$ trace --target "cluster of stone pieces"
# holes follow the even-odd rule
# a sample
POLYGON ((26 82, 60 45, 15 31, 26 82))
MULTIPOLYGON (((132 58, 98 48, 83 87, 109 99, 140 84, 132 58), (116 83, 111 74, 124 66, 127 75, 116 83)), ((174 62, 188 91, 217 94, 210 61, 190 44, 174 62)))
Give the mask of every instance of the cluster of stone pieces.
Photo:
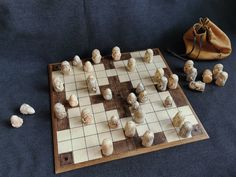
POLYGON ((228 73, 224 71, 223 70, 223 65, 221 64, 216 64, 213 69, 213 71, 212 71, 209 69, 204 70, 204 71, 202 75, 202 81, 196 81, 197 74, 197 70, 194 66, 194 62, 191 60, 187 60, 184 65, 184 72, 186 75, 186 80, 189 81, 189 87, 190 89, 203 92, 205 89, 205 84, 208 84, 215 80, 215 84, 219 86, 224 86, 228 78, 228 73))
POLYGON ((191 122, 187 121, 185 121, 185 117, 183 115, 181 111, 179 111, 179 113, 178 111, 174 117, 173 116, 173 120, 172 122, 174 127, 179 128, 179 132, 178 132, 180 137, 185 138, 190 138, 192 135, 193 126, 191 122))
MULTIPOLYGON (((28 104, 24 103, 20 106, 20 113, 24 115, 31 115, 35 113, 35 111, 33 107, 28 104)), ((10 122, 12 126, 12 127, 17 128, 21 127, 22 126, 24 121, 23 120, 22 118, 16 115, 12 115, 10 118, 10 122)))

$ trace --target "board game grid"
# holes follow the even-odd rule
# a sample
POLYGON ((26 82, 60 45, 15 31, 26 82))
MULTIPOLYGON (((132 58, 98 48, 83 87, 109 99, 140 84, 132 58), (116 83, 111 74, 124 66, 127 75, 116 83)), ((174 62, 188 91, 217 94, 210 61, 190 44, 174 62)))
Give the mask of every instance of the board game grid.
MULTIPOLYGON (((58 173, 113 160, 136 155, 183 144, 209 138, 205 130, 191 106, 179 85, 177 89, 158 92, 153 77, 157 68, 163 68, 167 78, 172 73, 161 53, 159 49, 153 49, 154 53, 153 63, 147 63, 143 62, 143 58, 145 51, 138 51, 122 54, 121 60, 117 61, 113 61, 111 56, 103 56, 101 64, 93 64, 94 72, 86 74, 83 70, 73 66, 72 74, 64 75, 60 72, 60 64, 49 64, 49 74, 51 101, 54 149, 55 167, 55 172, 58 173), (132 120, 132 116, 126 99, 129 93, 133 92, 139 82, 142 82, 148 93, 149 101, 140 105, 146 113, 145 123, 137 124, 137 132, 135 137, 131 138, 124 137, 124 126, 127 121, 132 120), (178 129, 172 125, 172 119, 178 111, 183 111, 186 121, 190 121, 194 125, 194 129, 192 133, 192 138, 182 138, 178 136, 178 129), (100 149, 100 145, 105 138, 113 139, 114 153, 108 157, 103 156, 100 149), (60 120, 56 118, 53 112, 53 106, 56 102, 60 102, 65 105, 68 114, 67 118, 60 120), (89 74, 94 75, 98 80, 99 90, 96 94, 88 92, 86 79, 89 74), (141 145, 141 137, 146 130, 151 130, 155 136, 153 145, 147 148, 141 145), (86 107, 89 108, 93 115, 93 122, 88 125, 83 125, 80 118, 81 110, 86 107), (64 82, 65 90, 60 93, 54 92, 52 86, 52 77, 60 77, 64 82), (137 66, 135 72, 129 72, 126 70, 127 60, 132 57, 135 57, 137 66), (79 106, 71 108, 66 101, 72 93, 79 97, 79 106), (120 123, 118 127, 114 129, 109 128, 108 121, 113 114, 120 118, 120 123), (106 88, 111 88, 113 95, 113 99, 109 101, 104 100, 100 92, 106 88), (175 102, 172 106, 167 108, 163 106, 163 101, 170 94, 175 102)), ((92 59, 85 59, 83 62, 87 61, 92 59)))

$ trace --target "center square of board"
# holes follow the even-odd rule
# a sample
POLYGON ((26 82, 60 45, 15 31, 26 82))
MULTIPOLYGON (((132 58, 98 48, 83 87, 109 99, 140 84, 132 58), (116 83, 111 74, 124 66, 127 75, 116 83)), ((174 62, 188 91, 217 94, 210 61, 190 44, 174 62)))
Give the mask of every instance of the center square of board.
MULTIPOLYGON (((94 70, 92 73, 87 73, 72 65, 73 71, 70 75, 63 75, 60 70, 60 63, 49 64, 49 77, 51 101, 51 112, 54 148, 55 173, 59 173, 97 164, 123 158, 137 155, 184 144, 198 141, 208 139, 208 135, 192 107, 186 97, 182 89, 179 85, 175 90, 167 90, 163 92, 157 91, 155 82, 153 77, 157 68, 163 68, 167 79, 172 73, 159 49, 155 47, 154 52, 153 63, 147 63, 143 62, 143 57, 146 51, 139 51, 123 53, 120 61, 114 61, 111 56, 103 56, 100 64, 93 64, 94 70), (134 91, 138 83, 142 82, 148 93, 149 101, 140 105, 146 113, 145 123, 137 124, 137 130, 136 135, 132 138, 126 137, 124 133, 124 127, 127 121, 132 120, 132 116, 129 109, 129 106, 126 100, 129 93, 134 91), (186 121, 190 121, 194 127, 191 138, 181 138, 178 134, 178 129, 172 125, 172 119, 178 111, 182 111, 186 121), (113 140, 114 151, 112 155, 107 157, 103 156, 100 147, 103 139, 108 138, 113 140), (141 137, 146 130, 151 130, 154 134, 154 144, 150 147, 143 147, 141 141, 141 137), (99 87, 99 91, 95 94, 88 91, 86 79, 91 74, 96 77, 99 87), (53 107, 58 102, 62 103, 67 111, 67 117, 61 120, 56 118, 54 114, 53 107), (83 108, 89 108, 93 115, 93 120, 91 124, 87 125, 82 124, 81 119, 81 112, 83 108), (52 81, 52 77, 59 77, 64 81, 65 91, 58 93, 53 90, 52 81), (133 73, 126 70, 127 60, 132 57, 136 59, 136 69, 133 73), (72 94, 77 95, 79 100, 79 105, 73 108, 68 105, 67 100, 72 94), (112 130, 108 125, 108 121, 115 114, 119 119, 119 126, 112 130), (107 88, 112 89, 113 99, 109 101, 104 100, 101 92, 107 88), (168 95, 173 97, 174 102, 172 106, 167 108, 163 106, 163 102, 168 95)), ((92 59, 83 59, 84 62, 92 59)))

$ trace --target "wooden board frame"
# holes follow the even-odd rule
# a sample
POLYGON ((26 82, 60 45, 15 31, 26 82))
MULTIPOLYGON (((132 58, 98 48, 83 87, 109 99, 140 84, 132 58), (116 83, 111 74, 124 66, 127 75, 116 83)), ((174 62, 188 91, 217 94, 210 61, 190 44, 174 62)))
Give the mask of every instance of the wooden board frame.
MULTIPOLYGON (((52 78, 53 65, 58 65, 58 63, 53 63, 55 64, 50 64, 48 65, 49 77, 49 82, 51 101, 51 107, 52 129, 53 136, 54 152, 55 173, 59 173, 77 169, 88 166, 95 165, 100 163, 107 162, 111 161, 128 157, 134 156, 159 150, 176 146, 194 142, 208 139, 209 137, 206 131, 200 121, 184 93, 181 87, 178 85, 182 94, 183 94, 185 100, 192 110, 192 111, 196 118, 201 128, 202 134, 195 136, 191 138, 183 139, 178 141, 165 143, 157 145, 154 145, 150 147, 146 148, 147 147, 143 148, 136 149, 132 151, 124 152, 119 154, 115 154, 111 156, 105 157, 76 164, 71 164, 63 166, 60 165, 59 155, 58 153, 57 132, 57 118, 55 118, 53 109, 54 103, 53 101, 55 96, 53 93, 52 78)), ((155 50, 158 50, 159 54, 165 62, 166 66, 170 72, 171 74, 172 72, 166 61, 163 56, 160 50, 158 48, 155 50)), ((129 53, 128 51, 127 54, 129 53)), ((125 54, 127 53, 122 53, 125 54)))

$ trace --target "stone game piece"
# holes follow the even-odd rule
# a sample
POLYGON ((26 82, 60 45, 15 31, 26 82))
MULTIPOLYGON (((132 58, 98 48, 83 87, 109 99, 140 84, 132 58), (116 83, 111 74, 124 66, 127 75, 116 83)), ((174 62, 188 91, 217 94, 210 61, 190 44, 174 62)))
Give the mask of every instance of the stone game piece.
POLYGON ((183 123, 185 118, 184 117, 181 111, 178 111, 175 115, 172 122, 174 127, 180 127, 183 123))
POLYGON ((136 132, 136 126, 135 122, 131 121, 127 121, 129 122, 126 122, 125 129, 125 134, 127 137, 131 137, 135 136, 136 132))
POLYGON ((161 78, 157 83, 157 87, 158 91, 165 91, 167 89, 168 79, 164 76, 162 77, 161 78))
POLYGON ((21 127, 23 124, 23 119, 16 115, 12 115, 10 118, 10 120, 12 127, 17 128, 21 127))
POLYGON ((207 69, 203 72, 202 79, 203 77, 203 82, 206 83, 211 83, 213 79, 213 74, 211 70, 207 69))
POLYGON ((141 82, 139 83, 138 84, 135 91, 136 93, 137 94, 138 94, 143 91, 145 90, 145 87, 144 86, 141 82))
POLYGON ((190 69, 188 70, 186 80, 190 82, 191 81, 195 81, 197 76, 197 69, 193 67, 192 68, 188 68, 190 69))
POLYGON ((194 62, 191 60, 187 60, 184 65, 184 69, 183 69, 185 74, 189 73, 189 70, 194 67, 194 62))
POLYGON ((89 75, 87 79, 87 83, 89 92, 92 93, 96 93, 98 89, 98 84, 96 79, 93 75, 89 75))
POLYGON ((103 90, 102 94, 104 99, 107 100, 112 100, 112 92, 110 88, 105 88, 107 89, 103 90))
POLYGON ((137 101, 137 98, 135 94, 131 92, 128 96, 127 98, 127 102, 132 105, 134 103, 137 101))
POLYGON ((205 88, 205 83, 201 81, 192 81, 189 83, 189 87, 190 89, 202 92, 204 92, 205 88))
POLYGON ((228 73, 224 71, 219 73, 215 82, 215 84, 218 86, 222 86, 220 87, 224 86, 228 78, 228 73))
POLYGON ((95 64, 97 64, 101 62, 101 59, 102 57, 99 50, 98 49, 94 49, 92 52, 92 59, 95 64))
POLYGON ((143 123, 145 119, 146 115, 144 111, 143 111, 141 107, 138 108, 138 109, 134 111, 134 121, 137 123, 143 123))
POLYGON ((140 106, 138 101, 134 101, 136 102, 132 103, 131 109, 131 113, 132 113, 140 107, 138 106, 140 106))
POLYGON ((223 71, 224 66, 223 65, 219 63, 220 64, 216 64, 213 68, 213 78, 216 79, 217 79, 219 73, 223 71))
POLYGON ((154 53, 152 49, 147 49, 144 56, 144 62, 151 63, 153 62, 153 57, 154 53))
POLYGON ((146 147, 148 147, 152 146, 154 139, 154 133, 148 130, 144 133, 144 134, 141 139, 142 139, 142 145, 146 147))
POLYGON ((113 47, 112 52, 112 56, 113 60, 118 61, 116 60, 120 60, 121 56, 121 52, 119 47, 118 46, 114 46, 116 47, 113 47))
POLYGON ((140 92, 138 96, 138 98, 139 102, 144 103, 148 101, 148 95, 146 90, 143 90, 145 91, 140 92))
POLYGON ((157 68, 156 73, 155 71, 155 76, 154 76, 156 81, 158 81, 164 76, 164 72, 163 68, 157 68))
POLYGON ((167 107, 171 107, 173 102, 173 98, 171 96, 167 96, 165 100, 164 101, 164 106, 167 107))
POLYGON ((187 121, 188 122, 184 122, 184 123, 181 127, 179 132, 179 136, 183 138, 189 138, 193 135, 191 135, 193 128, 193 126, 191 122, 187 121))
POLYGON ((20 112, 25 115, 31 114, 30 115, 35 113, 35 111, 33 107, 25 103, 21 105, 20 108, 20 112))
POLYGON ((90 123, 92 123, 92 118, 93 118, 92 114, 88 108, 83 108, 85 109, 82 109, 81 115, 81 119, 82 123, 84 123, 86 125, 90 123))
POLYGON ((60 103, 56 103, 54 106, 54 111, 55 115, 58 119, 62 119, 67 117, 67 113, 65 108, 64 105, 63 105, 60 103))
POLYGON ((90 61, 86 61, 84 65, 84 71, 87 72, 93 72, 93 70, 94 70, 92 65, 90 61))
POLYGON ((102 141, 101 150, 103 155, 108 156, 112 155, 114 147, 113 149, 113 143, 111 139, 105 139, 102 141))
POLYGON ((77 55, 75 55, 72 62, 73 66, 75 66, 79 68, 82 68, 83 66, 83 64, 79 56, 77 55))
POLYGON ((109 127, 113 129, 118 127, 119 125, 119 120, 117 116, 112 116, 109 121, 108 123, 109 127))
POLYGON ((176 89, 178 85, 179 78, 178 75, 175 74, 171 74, 168 80, 168 88, 171 89, 176 89))
POLYGON ((134 58, 130 58, 128 61, 127 66, 127 70, 131 72, 135 71, 136 67, 136 60, 134 58))
POLYGON ((78 99, 76 95, 72 94, 72 96, 71 94, 68 100, 68 102, 71 107, 75 107, 78 106, 79 102, 78 103, 78 99))
POLYGON ((62 79, 58 77, 55 77, 54 79, 53 77, 52 84, 55 92, 62 92, 64 89, 64 85, 62 79))
POLYGON ((72 69, 70 63, 67 61, 63 61, 61 64, 61 72, 66 75, 71 73, 72 71, 72 69))

